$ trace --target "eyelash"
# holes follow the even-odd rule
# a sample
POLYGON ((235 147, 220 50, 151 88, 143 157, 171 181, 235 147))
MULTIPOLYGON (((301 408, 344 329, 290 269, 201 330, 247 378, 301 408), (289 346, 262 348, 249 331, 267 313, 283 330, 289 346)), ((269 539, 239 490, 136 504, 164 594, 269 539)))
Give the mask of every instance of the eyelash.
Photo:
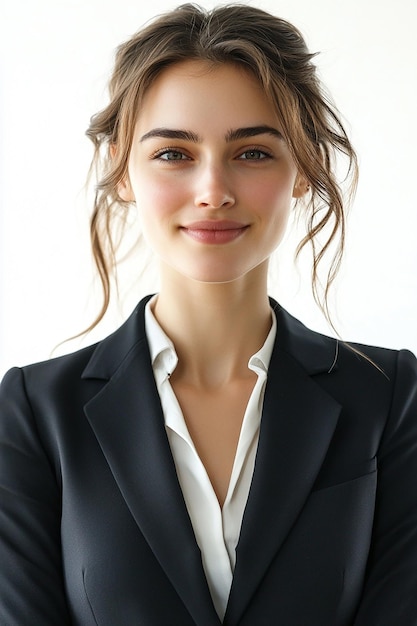
MULTIPOLYGON (((156 152, 151 155, 151 160, 158 160, 163 161, 167 163, 178 163, 178 162, 191 160, 182 149, 177 148, 173 147, 166 147, 156 151, 156 152), (173 153, 187 158, 171 159, 164 159, 163 156, 168 154, 173 153)), ((253 153, 259 153, 263 157, 256 159, 240 159, 242 160, 255 162, 273 158, 272 154, 263 148, 254 146, 244 150, 239 156, 239 158, 246 154, 253 153)))
POLYGON ((263 158, 257 159, 243 159, 246 160, 255 161, 259 161, 273 158, 273 155, 269 152, 264 149, 265 148, 255 147, 257 146, 249 148, 243 151, 240 156, 250 153, 259 153, 264 156, 261 157, 263 158))

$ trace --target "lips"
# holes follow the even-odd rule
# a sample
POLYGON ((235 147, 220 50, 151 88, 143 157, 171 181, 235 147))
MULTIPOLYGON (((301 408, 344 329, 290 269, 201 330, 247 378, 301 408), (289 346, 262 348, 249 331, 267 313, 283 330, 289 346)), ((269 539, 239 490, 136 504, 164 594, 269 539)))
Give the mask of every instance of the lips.
POLYGON ((213 220, 209 221, 200 221, 194 222, 186 226, 181 227, 181 230, 188 236, 201 243, 222 244, 230 242, 238 238, 245 232, 248 227, 248 225, 239 222, 228 220, 213 220))

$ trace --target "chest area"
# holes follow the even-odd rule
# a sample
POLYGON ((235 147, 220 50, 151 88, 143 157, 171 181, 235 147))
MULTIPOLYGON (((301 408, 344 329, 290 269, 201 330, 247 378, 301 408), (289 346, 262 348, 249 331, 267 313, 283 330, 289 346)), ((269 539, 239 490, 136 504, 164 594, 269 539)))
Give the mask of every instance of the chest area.
POLYGON ((172 387, 181 410, 190 437, 197 453, 208 475, 219 502, 222 507, 227 494, 243 424, 247 411, 256 411, 259 407, 250 406, 250 401, 256 393, 256 374, 243 379, 236 381, 224 388, 205 390, 181 383, 173 383, 172 387))

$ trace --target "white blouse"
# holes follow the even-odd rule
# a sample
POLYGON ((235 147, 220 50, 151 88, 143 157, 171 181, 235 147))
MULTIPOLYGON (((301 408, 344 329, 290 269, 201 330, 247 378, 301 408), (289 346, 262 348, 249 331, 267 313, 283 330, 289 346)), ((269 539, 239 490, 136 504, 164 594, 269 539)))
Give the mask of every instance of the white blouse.
POLYGON ((182 412, 169 380, 178 360, 173 343, 160 327, 151 310, 152 298, 145 308, 145 325, 154 374, 163 410, 167 434, 174 460, 179 481, 198 545, 201 551, 203 566, 214 605, 220 619, 223 620, 231 587, 236 558, 235 553, 246 503, 253 474, 267 373, 276 334, 276 317, 272 310, 272 327, 262 348, 249 359, 248 366, 258 377, 245 412, 226 498, 221 509, 204 466, 196 450, 187 428, 182 412))

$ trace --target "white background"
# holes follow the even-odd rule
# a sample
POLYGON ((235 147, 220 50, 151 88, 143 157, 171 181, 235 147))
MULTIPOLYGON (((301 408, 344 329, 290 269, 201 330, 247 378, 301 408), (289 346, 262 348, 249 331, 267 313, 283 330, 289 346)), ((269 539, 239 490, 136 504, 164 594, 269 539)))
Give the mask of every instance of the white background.
MULTIPOLYGON (((55 345, 89 325, 98 306, 97 289, 93 288, 88 236, 88 204, 83 189, 92 149, 84 133, 91 115, 106 103, 106 81, 110 71, 114 48, 154 15, 179 3, 157 0, 151 3, 129 0, 7 0, 0 10, 0 212, 0 376, 10 365, 20 365, 49 357, 55 345)), ((361 174, 359 189, 349 223, 347 253, 334 295, 334 320, 342 338, 396 348, 407 347, 417 353, 417 134, 416 111, 417 83, 417 6, 415 0, 314 0, 261 0, 255 4, 295 23, 303 32, 311 50, 322 52, 317 59, 320 72, 344 117, 360 158, 361 174)), ((304 262, 300 265, 301 280, 291 266, 293 238, 289 237, 278 257, 279 270, 271 285, 271 293, 308 325, 325 332, 331 332, 309 296, 309 277, 304 262)), ((152 273, 147 272, 140 285, 135 280, 143 263, 139 253, 125 269, 126 284, 135 283, 121 308, 114 307, 105 323, 83 341, 87 344, 109 332, 124 319, 140 296, 157 288, 152 273)), ((81 344, 77 340, 57 349, 56 354, 75 349, 81 344)), ((207 8, 214 3, 202 0, 207 8)))

